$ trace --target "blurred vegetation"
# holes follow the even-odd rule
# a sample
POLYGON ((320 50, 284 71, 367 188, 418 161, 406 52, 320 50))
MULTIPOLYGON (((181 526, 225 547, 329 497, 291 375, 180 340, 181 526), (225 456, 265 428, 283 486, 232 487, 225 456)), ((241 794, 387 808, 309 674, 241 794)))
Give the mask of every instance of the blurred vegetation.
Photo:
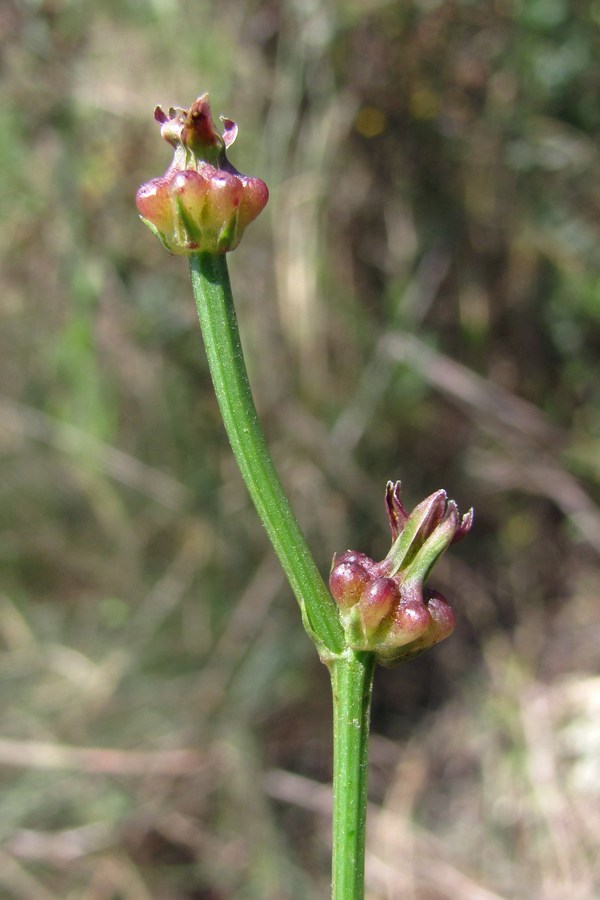
POLYGON ((381 557, 388 550, 383 498, 386 479, 402 478, 407 505, 442 486, 477 515, 475 531, 441 567, 434 585, 450 596, 461 622, 453 639, 408 666, 377 675, 374 708, 368 879, 369 898, 589 900, 600 893, 600 510, 600 155, 600 3, 596 0, 411 0, 329 0, 153 0, 6 0, 0 11, 2 46, 1 168, 0 503, 1 896, 13 900, 199 900, 328 896, 330 736, 329 687, 231 460, 210 386, 184 260, 169 258, 137 219, 132 198, 139 183, 164 171, 170 155, 151 117, 154 104, 184 105, 208 89, 214 108, 241 124, 232 162, 269 182, 272 201, 229 262, 258 406, 284 482, 325 573, 333 552, 350 546, 381 557))

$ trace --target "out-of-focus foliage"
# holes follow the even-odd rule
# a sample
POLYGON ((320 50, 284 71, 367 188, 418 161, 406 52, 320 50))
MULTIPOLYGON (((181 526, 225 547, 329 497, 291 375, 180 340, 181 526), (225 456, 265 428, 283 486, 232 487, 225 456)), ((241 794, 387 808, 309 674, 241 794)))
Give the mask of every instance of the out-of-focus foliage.
POLYGON ((434 579, 453 603, 461 624, 452 640, 404 668, 379 674, 376 684, 368 883, 370 898, 593 898, 599 892, 600 476, 600 156, 600 4, 594 0, 408 2, 280 0, 120 1, 6 0, 0 11, 3 99, 1 111, 0 501, 1 895, 12 900, 135 898, 305 898, 328 895, 329 687, 232 463, 210 387, 184 261, 168 257, 137 219, 132 198, 139 183, 163 172, 170 155, 152 120, 153 105, 185 105, 207 89, 214 108, 241 124, 232 162, 269 183, 272 202, 230 259, 242 330, 258 404, 285 484, 325 574, 333 553, 349 546, 380 556, 387 545, 383 498, 386 479, 403 478, 408 505, 441 486, 476 512, 476 528, 434 579))

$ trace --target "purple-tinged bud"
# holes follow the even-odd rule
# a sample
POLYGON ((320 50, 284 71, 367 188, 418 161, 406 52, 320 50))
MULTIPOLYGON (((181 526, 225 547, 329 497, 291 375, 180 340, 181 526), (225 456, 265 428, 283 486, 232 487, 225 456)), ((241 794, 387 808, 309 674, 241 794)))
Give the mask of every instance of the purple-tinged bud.
POLYGON ((243 175, 237 176, 243 187, 242 195, 239 209, 238 228, 244 230, 248 224, 256 218, 264 208, 268 202, 269 194, 266 184, 260 179, 256 177, 243 175))
POLYGON ((169 180, 165 177, 158 177, 146 183, 139 188, 136 197, 136 202, 141 218, 148 223, 152 223, 152 228, 159 234, 173 234, 175 227, 175 219, 169 189, 169 180))
POLYGON ((334 566, 340 563, 345 562, 357 563, 370 574, 378 570, 379 563, 377 563, 370 557, 366 554, 359 551, 349 550, 342 553, 334 555, 333 564, 334 566))
POLYGON ((199 171, 187 170, 174 172, 170 180, 169 188, 175 204, 181 206, 186 215, 191 216, 196 208, 207 202, 207 197, 211 184, 211 172, 205 172, 206 166, 199 171))
POLYGON ((331 594, 340 608, 347 609, 355 605, 359 600, 363 592, 369 583, 370 577, 367 571, 357 561, 349 560, 339 562, 335 561, 330 574, 329 583, 331 594))
POLYGON ((441 641, 451 634, 455 626, 455 617, 445 598, 437 592, 426 590, 424 603, 420 604, 411 603, 401 604, 394 625, 385 641, 377 651, 378 661, 387 667, 402 661, 408 661, 441 641))
POLYGON ((441 593, 431 590, 425 590, 425 600, 428 612, 431 618, 431 624, 427 635, 428 641, 427 647, 447 638, 454 631, 456 624, 456 620, 453 612, 445 597, 441 593))
POLYGON ((424 588, 424 583, 435 563, 452 542, 463 537, 470 530, 473 520, 472 509, 461 520, 455 501, 449 501, 445 492, 440 490, 429 496, 408 516, 400 500, 400 483, 388 482, 386 490, 386 506, 392 532, 393 546, 383 561, 377 562, 359 552, 349 551, 334 558, 330 581, 331 591, 340 609, 340 619, 344 629, 347 645, 355 650, 373 652, 382 664, 389 665, 411 658, 451 634, 455 626, 455 617, 445 598, 440 593, 424 588))
POLYGON ((380 577, 373 580, 362 593, 358 604, 364 630, 366 634, 372 633, 400 601, 400 591, 397 583, 394 579, 387 577, 380 577))
POLYGON ((239 209, 243 193, 243 187, 239 179, 226 172, 218 170, 208 164, 203 164, 198 171, 188 170, 175 173, 171 180, 171 190, 173 203, 176 211, 176 219, 180 227, 179 241, 187 250, 203 250, 207 245, 219 252, 220 247, 227 246, 231 249, 237 243, 236 238, 239 209))
POLYGON ((397 609, 389 635, 389 643, 397 649, 421 637, 429 628, 431 620, 425 603, 407 602, 401 603, 397 609))
POLYGON ((239 243, 245 229, 261 212, 268 200, 268 189, 260 179, 240 174, 227 160, 226 150, 236 138, 237 126, 230 119, 223 119, 224 135, 220 135, 214 125, 206 93, 194 102, 189 110, 171 108, 167 114, 157 106, 154 117, 161 127, 161 135, 175 150, 173 161, 164 176, 147 183, 138 190, 136 201, 141 218, 172 254, 183 254, 193 252, 224 253, 234 249, 239 243))
POLYGON ((210 180, 203 173, 191 170, 173 172, 169 186, 175 226, 173 233, 173 244, 183 247, 189 251, 199 249, 203 239, 215 240, 214 229, 202 228, 203 213, 208 205, 208 195, 210 187, 210 180))
POLYGON ((383 634, 379 635, 376 644, 373 648, 379 662, 389 666, 408 656, 413 656, 412 649, 428 631, 431 621, 429 614, 424 604, 412 603, 401 603, 395 611, 389 627, 383 634))
POLYGON ((393 544, 386 558, 390 567, 390 574, 395 574, 403 568, 405 568, 416 555, 423 543, 442 517, 445 511, 447 503, 447 496, 444 490, 439 490, 420 503, 413 511, 408 518, 393 544))
POLYGON ((233 214, 237 213, 243 198, 244 188, 241 179, 224 170, 219 170, 205 163, 201 168, 201 175, 207 180, 209 189, 207 197, 208 203, 208 208, 204 214, 209 219, 227 224, 233 214))

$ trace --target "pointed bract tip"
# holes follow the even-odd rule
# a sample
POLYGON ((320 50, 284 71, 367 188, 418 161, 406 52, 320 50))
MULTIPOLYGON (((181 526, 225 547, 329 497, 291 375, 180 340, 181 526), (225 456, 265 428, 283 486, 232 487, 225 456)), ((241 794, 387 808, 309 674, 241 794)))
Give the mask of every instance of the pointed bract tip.
POLYGON ((474 519, 474 510, 472 506, 463 516, 455 532, 452 543, 456 543, 464 538, 470 531, 473 525, 474 519))
POLYGON ((388 481, 386 487, 386 508, 392 535, 392 542, 394 542, 404 527, 408 519, 408 514, 401 500, 401 481, 392 482, 388 481))
POLYGON ((225 146, 227 149, 233 144, 236 139, 238 131, 237 123, 230 119, 223 116, 220 117, 223 127, 223 139, 225 146))

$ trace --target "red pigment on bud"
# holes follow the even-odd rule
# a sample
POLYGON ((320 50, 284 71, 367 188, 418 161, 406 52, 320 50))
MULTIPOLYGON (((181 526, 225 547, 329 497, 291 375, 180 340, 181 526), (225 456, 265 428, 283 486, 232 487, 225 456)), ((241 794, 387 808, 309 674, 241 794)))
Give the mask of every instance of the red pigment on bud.
POLYGON ((136 205, 140 215, 152 223, 160 232, 170 234, 174 231, 174 218, 169 191, 169 180, 165 177, 160 177, 150 181, 139 188, 136 195, 136 205))
POLYGON ((334 566, 343 563, 343 562, 356 563, 362 567, 366 571, 370 573, 376 568, 378 564, 366 554, 359 551, 348 550, 341 554, 336 554, 334 558, 334 566))
POLYGON ((454 613, 442 594, 423 586, 434 564, 453 540, 458 540, 468 532, 473 522, 473 510, 460 517, 456 503, 448 499, 445 491, 438 490, 425 499, 408 515, 400 499, 400 482, 388 482, 386 490, 386 505, 394 544, 384 560, 377 562, 363 553, 350 550, 334 558, 330 580, 331 591, 340 607, 340 620, 344 628, 347 645, 353 649, 373 652, 380 663, 390 665, 412 658, 450 635, 456 626, 454 613))
POLYGON ((260 179, 240 174, 228 160, 225 151, 233 142, 238 128, 232 120, 224 119, 224 134, 220 136, 213 121, 207 94, 198 98, 189 110, 172 108, 166 113, 157 106, 154 117, 161 127, 161 135, 176 149, 173 162, 163 177, 151 181, 139 190, 136 199, 138 210, 146 223, 171 253, 177 254, 193 252, 225 253, 237 247, 247 225, 255 219, 266 205, 269 194, 267 187, 260 179))
POLYGON ((400 601, 400 591, 395 580, 388 577, 380 577, 371 582, 363 592, 360 598, 359 605, 362 621, 367 632, 373 631, 400 601))
POLYGON ((171 179, 170 186, 173 193, 178 195, 186 207, 189 206, 195 209, 197 204, 201 204, 205 200, 210 184, 209 179, 201 172, 197 172, 193 170, 183 170, 175 173, 171 179))
POLYGON ((426 632, 430 625, 431 618, 427 609, 423 603, 407 602, 399 605, 394 616, 394 620, 386 643, 391 647, 400 647, 417 639, 426 632))
POLYGON ((357 603, 363 591, 368 584, 370 579, 368 573, 358 562, 352 560, 335 563, 329 578, 329 585, 332 596, 338 605, 342 608, 350 608, 357 603))
POLYGON ((454 630, 456 623, 455 616, 445 597, 441 593, 430 590, 425 591, 426 596, 427 610, 431 618, 430 633, 432 638, 431 643, 436 643, 448 637, 454 630))
POLYGON ((243 186, 243 191, 239 213, 239 226, 244 229, 247 225, 255 219, 267 204, 269 196, 269 192, 266 184, 260 179, 254 177, 244 176, 238 176, 243 186))
MULTIPOLYGON (((224 171, 214 169, 210 176, 210 191, 208 197, 208 217, 211 222, 221 223, 223 227, 229 222, 242 201, 244 190, 244 186, 239 178, 224 171)), ((213 167, 203 166, 205 171, 213 167)))

